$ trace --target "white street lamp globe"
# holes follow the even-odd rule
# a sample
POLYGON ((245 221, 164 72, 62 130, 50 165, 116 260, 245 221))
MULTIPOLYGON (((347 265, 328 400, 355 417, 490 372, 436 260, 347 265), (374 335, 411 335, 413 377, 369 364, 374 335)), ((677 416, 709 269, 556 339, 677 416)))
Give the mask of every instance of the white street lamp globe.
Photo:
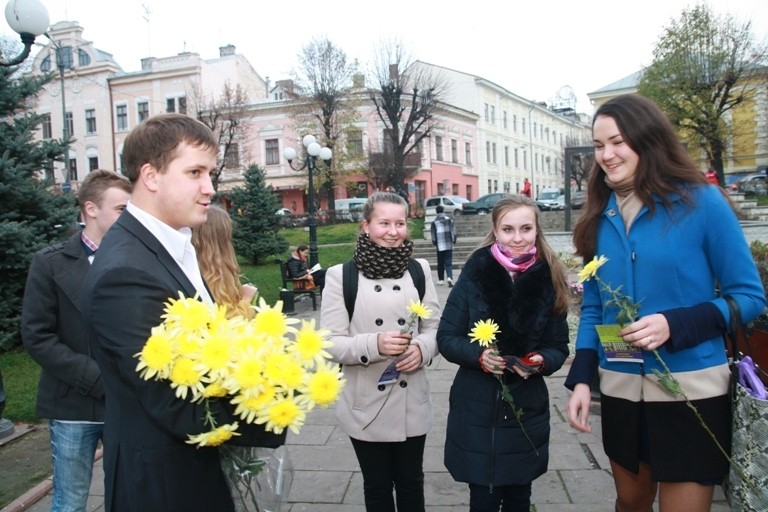
POLYGON ((311 156, 316 157, 320 154, 321 150, 321 146, 316 142, 312 141, 307 147, 307 151, 311 156))
POLYGON ((10 0, 7 4, 5 10, 5 16, 8 24, 14 31, 20 34, 30 34, 36 37, 46 32, 50 24, 49 14, 45 6, 38 0, 10 0))
POLYGON ((331 149, 327 147, 323 147, 320 151, 319 155, 322 160, 327 161, 331 160, 332 156, 332 151, 331 149))
POLYGON ((286 147, 288 148, 285 148, 283 154, 284 158, 290 162, 294 160, 296 157, 296 150, 290 147, 286 147))
POLYGON ((312 135, 305 135, 302 141, 304 146, 308 148, 310 144, 314 143, 316 142, 316 138, 312 135))

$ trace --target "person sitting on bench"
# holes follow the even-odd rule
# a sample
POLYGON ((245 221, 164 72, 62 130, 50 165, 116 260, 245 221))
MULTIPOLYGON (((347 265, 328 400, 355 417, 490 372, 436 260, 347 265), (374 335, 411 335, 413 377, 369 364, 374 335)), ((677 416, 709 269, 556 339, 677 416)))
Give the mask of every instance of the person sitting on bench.
POLYGON ((294 253, 292 253, 286 264, 288 272, 290 278, 295 280, 302 279, 310 280, 314 283, 314 287, 323 288, 325 281, 325 269, 317 269, 312 273, 308 267, 307 258, 309 250, 308 246, 304 245, 299 245, 294 253))

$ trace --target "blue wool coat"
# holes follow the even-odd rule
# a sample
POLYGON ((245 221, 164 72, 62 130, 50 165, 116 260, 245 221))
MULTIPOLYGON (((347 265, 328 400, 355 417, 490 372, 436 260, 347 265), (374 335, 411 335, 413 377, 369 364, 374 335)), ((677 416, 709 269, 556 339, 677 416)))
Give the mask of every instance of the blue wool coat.
MULTIPOLYGON (((644 205, 627 234, 614 194, 608 201, 598 227, 596 254, 609 259, 596 273, 602 281, 640 303, 639 317, 708 302, 714 303, 726 321, 730 318, 727 303, 715 293, 718 284, 722 295, 732 296, 739 305, 743 320, 748 323, 765 308, 765 293, 739 223, 730 205, 717 187, 706 185, 691 188, 693 206, 685 204, 679 197, 673 197, 671 208, 667 209, 657 200, 654 215, 644 205)), ((660 386, 653 372, 664 369, 651 351, 642 352, 643 363, 607 362, 594 325, 616 323, 616 308, 604 306, 611 298, 593 278, 585 283, 581 315, 576 346, 577 355, 566 385, 575 385, 572 374, 588 375, 581 367, 595 352, 599 361, 602 398, 603 440, 607 455, 632 471, 637 471, 641 418, 645 416, 653 479, 661 481, 701 481, 720 478, 727 469, 727 462, 680 397, 669 394, 660 386)), ((697 325, 688 322, 657 351, 725 447, 729 446, 729 406, 727 393, 730 374, 722 337, 697 336, 697 325), (694 343, 675 343, 675 338, 694 339, 694 343), (675 345, 684 347, 674 351, 675 345)))
POLYGON ((548 390, 542 376, 552 374, 560 368, 568 355, 568 329, 565 314, 552 314, 555 295, 548 265, 542 260, 532 266, 513 283, 507 272, 492 256, 488 247, 474 253, 468 260, 447 300, 437 333, 438 347, 444 358, 460 366, 451 388, 444 463, 455 480, 489 487, 528 484, 547 470, 550 426, 548 390), (483 349, 477 342, 471 342, 468 334, 477 321, 492 319, 501 327, 496 342, 501 354, 523 356, 532 351, 539 352, 544 358, 544 371, 525 380, 515 374, 505 371, 505 378, 517 407, 523 410, 522 421, 525 433, 520 427, 509 405, 500 398, 501 387, 494 375, 484 372, 478 362, 483 349))

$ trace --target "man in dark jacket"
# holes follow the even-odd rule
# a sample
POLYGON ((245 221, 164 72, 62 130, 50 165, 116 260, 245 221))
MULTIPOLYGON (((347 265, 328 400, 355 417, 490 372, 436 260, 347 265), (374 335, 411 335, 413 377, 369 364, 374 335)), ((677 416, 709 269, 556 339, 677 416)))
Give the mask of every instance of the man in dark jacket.
POLYGON ((37 415, 50 420, 50 434, 53 465, 53 486, 52 511, 85 510, 92 474, 94 455, 103 431, 104 411, 104 389, 100 371, 90 352, 88 335, 80 313, 80 292, 94 254, 106 232, 124 209, 130 197, 131 188, 127 179, 111 171, 97 170, 87 175, 80 187, 78 201, 84 228, 64 242, 47 247, 35 254, 27 278, 22 311, 22 339, 27 352, 42 368, 37 395, 37 415))

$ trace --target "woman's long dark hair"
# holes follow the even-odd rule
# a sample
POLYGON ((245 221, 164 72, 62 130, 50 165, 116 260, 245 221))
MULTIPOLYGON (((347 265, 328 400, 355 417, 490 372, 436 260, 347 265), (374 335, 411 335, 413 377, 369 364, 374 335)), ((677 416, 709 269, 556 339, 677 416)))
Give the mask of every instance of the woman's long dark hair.
MULTIPOLYGON (((601 116, 611 117, 615 121, 624 141, 639 157, 634 180, 634 193, 654 214, 656 205, 653 198, 658 198, 667 209, 670 205, 670 195, 679 194, 684 201, 691 205, 690 184, 707 185, 706 178, 686 151, 670 121, 657 105, 647 98, 634 94, 628 94, 613 98, 597 109, 592 122, 601 116)), ((588 199, 581 217, 574 227, 573 238, 576 253, 587 260, 595 256, 598 224, 612 191, 605 182, 605 174, 596 159, 590 170, 588 181, 588 199)))

